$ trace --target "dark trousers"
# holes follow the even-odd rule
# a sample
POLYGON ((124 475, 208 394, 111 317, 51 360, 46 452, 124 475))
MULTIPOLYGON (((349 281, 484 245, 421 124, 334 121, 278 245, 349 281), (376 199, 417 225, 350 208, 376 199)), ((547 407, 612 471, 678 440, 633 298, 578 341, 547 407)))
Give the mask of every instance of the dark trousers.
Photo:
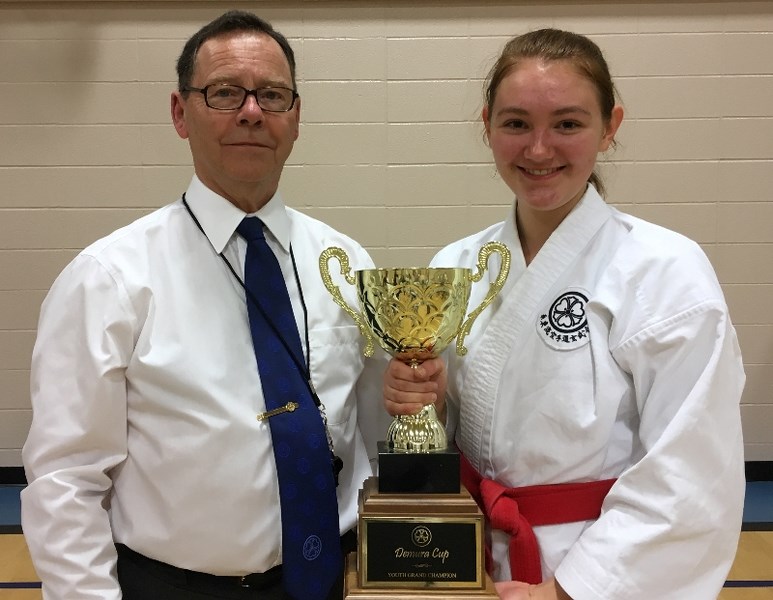
MULTIPOLYGON (((124 600, 293 600, 284 594, 282 582, 281 567, 276 567, 263 576, 251 587, 242 587, 238 577, 218 577, 184 570, 146 557, 121 544, 117 544, 118 560, 118 578, 124 600)), ((356 549, 356 537, 351 530, 341 538, 343 555, 345 556, 356 549)), ((343 600, 343 571, 327 600, 343 600)))

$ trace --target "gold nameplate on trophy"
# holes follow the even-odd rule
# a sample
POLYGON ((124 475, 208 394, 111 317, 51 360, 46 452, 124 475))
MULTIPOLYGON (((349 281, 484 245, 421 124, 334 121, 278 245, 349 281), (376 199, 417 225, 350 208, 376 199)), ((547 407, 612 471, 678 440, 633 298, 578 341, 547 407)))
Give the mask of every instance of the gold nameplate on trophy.
POLYGON ((431 505, 420 494, 383 494, 378 492, 376 478, 369 478, 365 483, 360 495, 358 530, 363 542, 359 547, 360 585, 365 588, 380 587, 409 587, 482 589, 484 582, 483 542, 484 519, 480 510, 464 488, 457 494, 435 495, 431 505))
POLYGON ((360 493, 358 529, 359 543, 358 551, 347 556, 344 592, 345 600, 384 600, 388 598, 406 600, 491 600, 498 597, 492 581, 485 571, 483 546, 484 542, 484 517, 474 500, 463 487, 458 494, 433 495, 430 502, 421 494, 384 494, 379 492, 376 477, 367 479, 360 493))

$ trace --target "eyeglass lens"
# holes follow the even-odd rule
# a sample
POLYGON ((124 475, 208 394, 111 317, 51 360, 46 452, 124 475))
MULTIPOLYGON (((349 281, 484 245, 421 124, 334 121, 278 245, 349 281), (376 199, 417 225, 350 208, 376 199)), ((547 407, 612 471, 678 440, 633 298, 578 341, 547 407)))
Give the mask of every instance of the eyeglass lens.
POLYGON ((211 108, 227 110, 240 108, 245 101, 248 94, 254 95, 260 108, 269 111, 288 111, 294 103, 294 95, 292 90, 278 87, 250 90, 234 85, 214 85, 206 87, 206 102, 211 108))

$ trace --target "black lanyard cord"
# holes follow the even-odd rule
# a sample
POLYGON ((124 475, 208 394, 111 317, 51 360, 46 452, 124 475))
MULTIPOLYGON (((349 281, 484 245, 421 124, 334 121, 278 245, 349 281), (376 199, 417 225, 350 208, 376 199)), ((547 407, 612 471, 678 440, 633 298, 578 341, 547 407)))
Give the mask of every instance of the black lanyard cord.
MULTIPOLYGON (((290 251, 294 274, 300 295, 301 306, 303 310, 306 348, 306 364, 302 363, 291 349, 288 343, 275 324, 268 316, 259 301, 236 272, 232 265, 222 252, 218 253, 235 279, 240 285, 248 298, 261 314, 266 322, 274 332, 292 359, 304 379, 316 406, 320 407, 321 403, 311 380, 310 367, 310 347, 308 327, 308 315, 294 254, 291 246, 290 251)), ((202 226, 188 204, 184 193, 181 200, 189 214, 200 231, 206 236, 202 226)))
MULTIPOLYGON (((297 266, 292 247, 290 245, 290 254, 304 318, 306 353, 306 364, 301 363, 297 356, 291 350, 288 343, 279 331, 276 325, 267 315, 261 304, 251 291, 246 287, 245 283, 238 275, 228 259, 221 252, 217 253, 224 262, 233 276, 245 292, 246 296, 259 311, 287 351, 299 371, 302 375, 314 403, 320 412, 327 439, 330 452, 334 479, 337 487, 339 480, 339 474, 343 467, 343 460, 335 454, 332 438, 328 426, 325 408, 321 402, 313 385, 310 370, 310 348, 308 318, 308 314, 297 266)), ((202 226, 187 202, 185 194, 182 194, 182 202, 188 213, 202 234, 207 237, 202 226)))

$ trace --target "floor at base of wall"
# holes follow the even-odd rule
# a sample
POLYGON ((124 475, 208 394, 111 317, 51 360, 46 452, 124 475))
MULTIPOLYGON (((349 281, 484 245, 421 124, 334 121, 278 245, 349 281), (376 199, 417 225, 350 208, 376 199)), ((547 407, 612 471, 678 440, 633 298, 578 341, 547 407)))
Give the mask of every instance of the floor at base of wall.
MULTIPOLYGON (((737 559, 720 596, 720 600, 750 600, 764 597, 757 594, 767 594, 773 587, 773 579, 769 568, 736 568, 736 564, 747 565, 757 564, 770 565, 770 550, 759 550, 760 539, 766 544, 764 548, 772 548, 773 539, 759 536, 771 536, 773 531, 773 481, 748 481, 746 491, 743 524, 743 529, 746 533, 741 534, 740 548, 747 548, 743 563, 737 559), (754 556, 749 555, 750 547, 754 556), (758 536, 753 538, 743 536, 758 536)), ((0 534, 21 534, 20 517, 20 493, 24 488, 24 484, 0 484, 0 534)), ((37 590, 41 589, 41 582, 28 576, 25 581, 18 581, 11 577, 0 577, 0 589, 37 590)), ((0 535, 0 540, 10 540, 20 536, 10 535, 0 535)))
MULTIPOLYGON (((773 481, 755 481, 747 483, 743 520, 743 531, 773 531, 773 481)), ((24 485, 0 485, 0 533, 21 533, 20 516, 20 493, 24 485)))

